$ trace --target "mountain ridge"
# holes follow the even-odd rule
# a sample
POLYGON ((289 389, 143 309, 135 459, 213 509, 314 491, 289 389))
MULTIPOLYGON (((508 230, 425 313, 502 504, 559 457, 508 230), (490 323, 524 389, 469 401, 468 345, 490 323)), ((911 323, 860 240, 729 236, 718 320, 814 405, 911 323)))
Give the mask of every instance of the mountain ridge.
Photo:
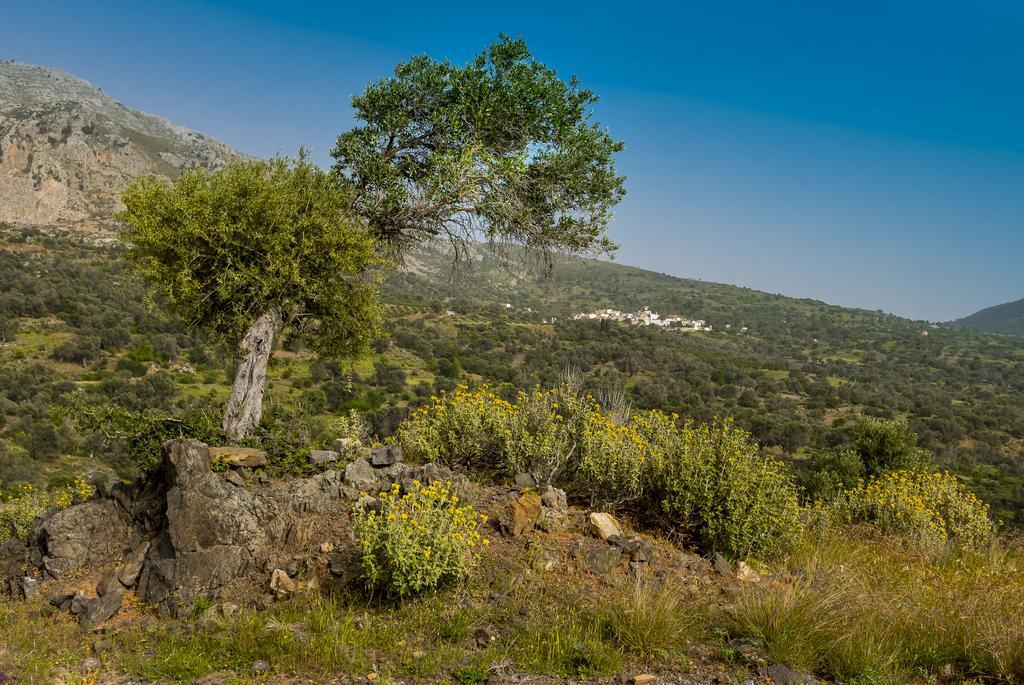
POLYGON ((967 316, 951 321, 950 325, 984 331, 1014 335, 1024 335, 1024 298, 1017 300, 985 308, 967 316))
POLYGON ((228 160, 247 156, 208 136, 152 114, 139 111, 118 102, 90 82, 58 69, 9 60, 0 62, 0 221, 16 224, 75 224, 87 227, 112 223, 112 216, 120 207, 119 192, 130 179, 143 174, 154 174, 170 178, 193 166, 215 169, 228 160))

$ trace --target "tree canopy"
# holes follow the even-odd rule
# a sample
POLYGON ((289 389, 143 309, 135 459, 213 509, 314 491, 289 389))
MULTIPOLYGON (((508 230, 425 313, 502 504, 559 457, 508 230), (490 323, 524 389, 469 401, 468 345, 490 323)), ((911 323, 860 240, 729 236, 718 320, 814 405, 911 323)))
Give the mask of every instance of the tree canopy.
POLYGON ((120 216, 126 226, 121 236, 129 261, 189 327, 206 331, 235 347, 256 319, 270 310, 278 314, 280 324, 292 324, 320 354, 335 356, 358 352, 368 346, 377 333, 380 319, 375 283, 367 277, 382 262, 373 235, 348 218, 348 198, 328 174, 301 158, 232 162, 216 173, 193 169, 171 183, 154 177, 138 178, 124 193, 125 210, 120 216))
POLYGON ((351 191, 350 202, 378 237, 399 248, 422 239, 444 235, 458 244, 468 239, 518 243, 549 252, 608 253, 616 247, 604 235, 613 207, 624 195, 624 178, 615 172, 614 157, 624 146, 593 120, 591 108, 598 98, 574 77, 565 82, 550 68, 533 58, 524 41, 503 36, 464 67, 420 55, 398 65, 393 76, 372 84, 352 102, 359 125, 339 136, 332 154, 336 161, 334 171, 343 186, 351 191))

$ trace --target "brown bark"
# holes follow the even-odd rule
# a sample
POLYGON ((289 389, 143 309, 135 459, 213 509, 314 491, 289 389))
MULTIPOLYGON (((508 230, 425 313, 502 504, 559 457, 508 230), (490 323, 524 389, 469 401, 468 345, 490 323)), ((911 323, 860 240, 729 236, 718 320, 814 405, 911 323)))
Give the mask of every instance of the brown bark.
POLYGON ((254 321, 240 344, 243 357, 238 367, 223 419, 223 428, 228 437, 235 440, 251 437, 259 423, 262 415, 262 401, 265 390, 266 371, 274 340, 280 321, 280 314, 275 310, 270 310, 254 321))

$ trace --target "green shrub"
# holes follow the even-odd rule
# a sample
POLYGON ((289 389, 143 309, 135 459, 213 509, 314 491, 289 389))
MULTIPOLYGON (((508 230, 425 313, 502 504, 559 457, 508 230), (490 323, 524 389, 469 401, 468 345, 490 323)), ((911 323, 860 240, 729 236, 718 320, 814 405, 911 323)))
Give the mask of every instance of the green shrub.
POLYGON ((746 433, 727 422, 717 425, 688 425, 679 431, 674 445, 669 447, 660 474, 664 510, 675 517, 683 527, 709 547, 738 558, 769 556, 784 550, 796 540, 802 530, 801 513, 796 489, 782 463, 762 453, 746 433))
POLYGON ((949 545, 960 548, 981 548, 993 538, 996 528, 988 514, 988 506, 965 488, 956 477, 947 472, 939 473, 902 470, 893 471, 872 479, 844 492, 830 504, 822 507, 829 519, 843 524, 870 523, 884 534, 902 536, 924 547, 939 548, 949 545))
POLYGON ((380 507, 358 507, 355 514, 355 533, 361 547, 364 575, 369 586, 390 596, 403 597, 439 587, 446 583, 468 577, 478 561, 481 548, 489 543, 479 533, 479 525, 485 518, 469 506, 459 506, 459 497, 450 491, 450 486, 437 483, 427 486, 414 482, 415 488, 403 496, 399 496, 399 485, 379 496, 380 507))
POLYGON ((24 538, 29 534, 33 519, 56 509, 65 508, 76 502, 83 501, 92 495, 93 488, 79 478, 67 486, 50 490, 42 490, 30 484, 23 484, 0 496, 0 545, 11 538, 24 538))
POLYGON ((910 428, 906 422, 886 420, 862 416, 854 426, 852 437, 852 448, 862 461, 867 476, 878 475, 886 471, 916 469, 927 467, 931 461, 931 456, 928 451, 918 446, 918 437, 910 428))

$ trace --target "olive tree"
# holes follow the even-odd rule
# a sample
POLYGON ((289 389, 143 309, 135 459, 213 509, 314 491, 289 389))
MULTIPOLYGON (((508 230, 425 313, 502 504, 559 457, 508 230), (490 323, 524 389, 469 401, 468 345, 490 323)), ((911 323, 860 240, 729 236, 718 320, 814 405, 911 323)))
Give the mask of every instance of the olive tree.
POLYGON ((377 237, 398 248, 439 235, 451 239, 457 247, 470 240, 527 245, 542 252, 606 253, 615 247, 604 235, 614 206, 623 196, 624 179, 615 172, 614 157, 623 147, 593 120, 592 109, 598 98, 574 77, 565 82, 552 69, 534 59, 523 40, 502 37, 469 63, 461 66, 420 55, 396 66, 393 76, 374 83, 352 101, 358 126, 340 135, 333 150, 334 170, 342 186, 350 191, 351 207, 364 218, 377 237))
POLYGON ((122 195, 126 209, 119 215, 125 227, 120 237, 128 260, 169 306, 189 327, 205 331, 240 351, 241 357, 223 419, 223 429, 233 439, 251 437, 261 418, 267 366, 276 335, 287 325, 310 341, 312 348, 326 357, 353 354, 364 350, 377 334, 380 316, 373 274, 381 261, 375 238, 360 221, 351 219, 350 196, 330 175, 300 156, 297 160, 231 161, 218 171, 191 170, 171 182, 151 176, 135 180, 122 195))

